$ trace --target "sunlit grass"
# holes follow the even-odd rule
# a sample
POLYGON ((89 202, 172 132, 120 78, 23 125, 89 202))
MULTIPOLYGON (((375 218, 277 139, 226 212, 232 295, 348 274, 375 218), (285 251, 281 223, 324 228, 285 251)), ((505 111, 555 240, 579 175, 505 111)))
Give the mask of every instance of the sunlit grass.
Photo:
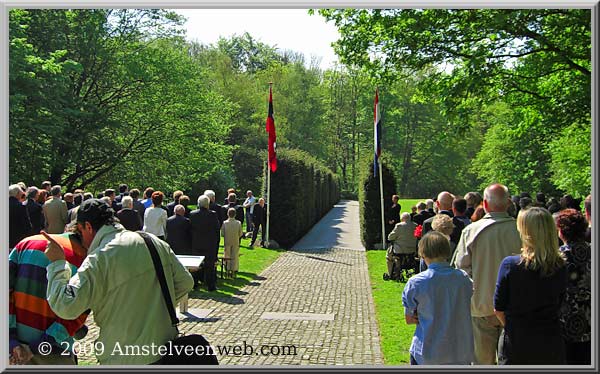
MULTIPOLYGON (((242 239, 240 247, 239 270, 235 279, 227 278, 221 278, 221 267, 219 262, 217 268, 217 291, 208 292, 203 286, 189 293, 191 298, 198 297, 213 298, 226 297, 238 295, 243 287, 258 279, 260 273, 276 260, 285 249, 269 249, 256 246, 252 249, 249 249, 250 239, 242 239)), ((223 257, 223 238, 221 238, 219 253, 219 257, 223 257)), ((255 244, 259 243, 258 239, 255 244)))
POLYGON ((409 349, 415 329, 415 325, 406 325, 404 318, 404 311, 401 300, 401 296, 405 283, 401 283, 393 280, 384 281, 382 276, 387 270, 386 260, 385 259, 386 251, 380 250, 366 251, 373 298, 375 303, 376 315, 378 323, 380 336, 380 342, 385 365, 391 365, 396 366, 409 364, 409 349))
POLYGON ((420 201, 425 201, 426 199, 424 198, 422 199, 401 199, 400 198, 399 203, 401 206, 401 212, 406 212, 411 213, 411 208, 412 206, 416 206, 420 201))
MULTIPOLYGON (((387 272, 386 251, 382 250, 367 251, 368 267, 379 329, 381 347, 385 365, 408 365, 410 361, 408 352, 415 329, 415 325, 406 325, 404 317, 404 313, 401 298, 405 283, 393 280, 383 281, 383 274, 387 272)), ((411 207, 427 199, 400 199, 401 212, 411 212, 411 207)))

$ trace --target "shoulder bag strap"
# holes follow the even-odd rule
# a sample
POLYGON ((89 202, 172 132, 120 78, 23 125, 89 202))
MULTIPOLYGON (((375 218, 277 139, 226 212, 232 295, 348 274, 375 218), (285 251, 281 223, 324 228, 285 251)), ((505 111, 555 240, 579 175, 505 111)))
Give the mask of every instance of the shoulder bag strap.
POLYGON ((170 293, 167 285, 164 271, 160 257, 152 240, 149 235, 145 232, 141 231, 136 231, 144 240, 152 258, 157 277, 159 282, 165 303, 173 326, 177 327, 179 321, 176 314, 175 309, 171 300, 170 293))

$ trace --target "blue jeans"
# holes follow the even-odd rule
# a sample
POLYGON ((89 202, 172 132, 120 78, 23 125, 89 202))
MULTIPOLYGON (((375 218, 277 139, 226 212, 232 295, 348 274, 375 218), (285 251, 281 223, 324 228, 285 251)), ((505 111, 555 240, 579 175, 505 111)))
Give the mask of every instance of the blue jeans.
POLYGON ((253 217, 249 209, 247 209, 245 219, 246 217, 246 232, 252 232, 254 229, 253 221, 253 217))

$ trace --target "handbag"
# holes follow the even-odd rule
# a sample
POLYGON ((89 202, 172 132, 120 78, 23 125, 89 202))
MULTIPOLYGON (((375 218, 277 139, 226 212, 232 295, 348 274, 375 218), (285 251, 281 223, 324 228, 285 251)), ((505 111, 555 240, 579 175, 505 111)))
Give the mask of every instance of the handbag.
POLYGON ((178 336, 173 340, 167 343, 167 353, 158 361, 154 364, 161 365, 219 365, 218 360, 213 348, 210 344, 203 336, 198 334, 184 335, 180 335, 178 328, 179 319, 177 318, 175 310, 166 281, 165 274, 160 257, 152 240, 148 234, 142 231, 136 231, 143 238, 150 253, 160 286, 163 297, 171 320, 172 326, 176 328, 178 336))

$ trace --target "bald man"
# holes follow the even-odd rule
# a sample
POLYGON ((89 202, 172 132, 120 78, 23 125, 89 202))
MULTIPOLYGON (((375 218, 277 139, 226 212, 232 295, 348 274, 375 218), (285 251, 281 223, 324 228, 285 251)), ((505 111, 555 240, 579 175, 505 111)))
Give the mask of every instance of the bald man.
MULTIPOLYGON (((435 203, 438 209, 438 214, 444 214, 452 218, 455 227, 450 237, 450 241, 456 245, 460 238, 461 233, 465 226, 464 222, 459 219, 455 219, 452 208, 452 206, 454 199, 454 195, 447 191, 442 191, 444 192, 439 193, 437 199, 435 203)), ((422 235, 424 235, 428 232, 432 230, 432 223, 435 216, 426 219, 423 223, 422 235)))
POLYGON ((483 218, 471 224, 464 228, 451 263, 457 268, 465 270, 473 280, 474 291, 471 303, 471 310, 475 350, 475 364, 482 365, 494 365, 497 361, 497 349, 502 327, 494 312, 493 297, 500 264, 505 257, 520 253, 521 241, 516 225, 516 220, 507 213, 507 209, 510 202, 510 195, 507 187, 501 184, 492 184, 485 189, 483 205, 486 213, 483 218))

